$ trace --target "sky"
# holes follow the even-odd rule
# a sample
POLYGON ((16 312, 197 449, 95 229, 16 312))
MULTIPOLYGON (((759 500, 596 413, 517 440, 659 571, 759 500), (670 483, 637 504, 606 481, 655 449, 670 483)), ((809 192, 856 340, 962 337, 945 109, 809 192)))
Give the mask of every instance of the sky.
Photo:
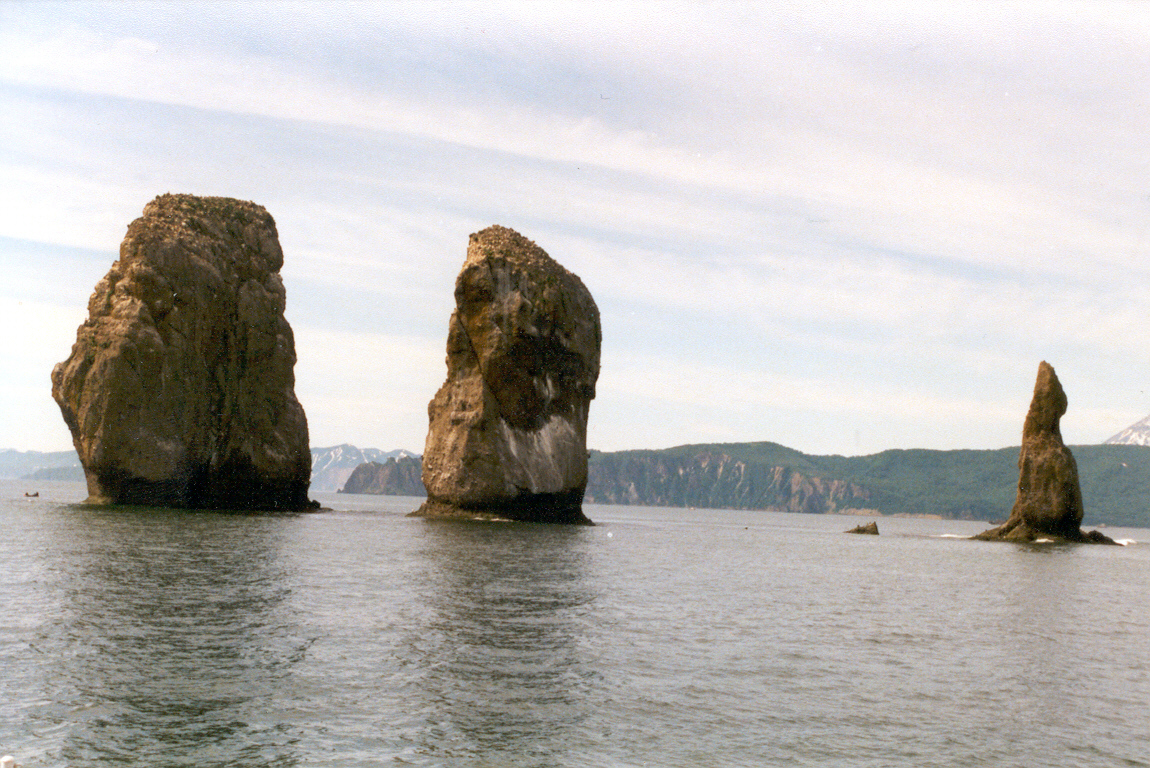
POLYGON ((50 393, 50 370, 67 357, 93 288, 115 260, 127 226, 157 194, 177 192, 251 199, 274 215, 285 255, 286 314, 296 338, 296 393, 307 414, 312 444, 423 450, 428 402, 444 379, 447 323, 469 235, 494 223, 518 230, 583 279, 600 308, 603 331, 601 375, 589 418, 589 448, 617 450, 710 442, 773 441, 808 453, 862 455, 893 448, 976 449, 1017 446, 1040 360, 1053 364, 1070 399, 1061 429, 1068 444, 1100 443, 1150 411, 1150 2, 726 3, 722 2, 62 3, 0 1, 0 324, 0 448, 63 450, 72 440, 50 393))

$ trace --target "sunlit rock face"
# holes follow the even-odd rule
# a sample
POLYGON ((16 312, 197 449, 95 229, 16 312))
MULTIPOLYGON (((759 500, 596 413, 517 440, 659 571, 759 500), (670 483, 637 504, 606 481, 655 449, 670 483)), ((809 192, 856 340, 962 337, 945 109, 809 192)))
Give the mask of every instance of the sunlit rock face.
POLYGON ((599 372, 601 332, 598 308, 583 283, 528 239, 507 228, 494 225, 470 237, 466 260, 455 284, 456 307, 450 319, 447 346, 447 379, 429 405, 430 426, 423 459, 422 478, 430 500, 414 514, 428 516, 491 517, 544 522, 589 523, 580 508, 587 479, 586 426, 599 372))
POLYGON ((52 371, 52 392, 70 429, 86 474, 91 502, 188 507, 272 510, 308 508, 310 461, 306 416, 294 393, 295 352, 292 331, 284 317, 285 291, 279 273, 283 258, 274 221, 263 207, 245 201, 168 194, 155 198, 128 228, 118 259, 97 285, 70 356, 52 371))
POLYGON ((1067 410, 1068 401, 1053 368, 1043 360, 1039 367, 1034 393, 1024 425, 1019 460, 1019 480, 1017 496, 1010 517, 1003 525, 978 535, 978 539, 1029 542, 1041 538, 1065 541, 1115 543, 1098 532, 1083 533, 1080 527, 1083 516, 1083 504, 1075 459, 1063 442, 1060 431, 1060 420, 1067 410))

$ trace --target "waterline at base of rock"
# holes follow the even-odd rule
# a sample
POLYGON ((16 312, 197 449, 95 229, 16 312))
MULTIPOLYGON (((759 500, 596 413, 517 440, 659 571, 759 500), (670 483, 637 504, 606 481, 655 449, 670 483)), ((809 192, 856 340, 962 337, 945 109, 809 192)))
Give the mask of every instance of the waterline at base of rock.
POLYGON ((582 511, 581 494, 564 493, 525 495, 515 501, 481 506, 464 507, 430 499, 408 516, 441 519, 504 522, 527 522, 572 525, 595 525, 582 511))

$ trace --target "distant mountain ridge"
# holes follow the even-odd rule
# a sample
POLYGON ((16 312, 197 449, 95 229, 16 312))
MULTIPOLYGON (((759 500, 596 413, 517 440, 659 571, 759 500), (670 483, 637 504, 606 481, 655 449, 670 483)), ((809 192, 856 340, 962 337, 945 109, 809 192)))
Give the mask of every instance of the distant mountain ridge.
MULTIPOLYGON (((586 500, 590 503, 620 503, 812 512, 874 512, 885 515, 922 515, 990 521, 1007 518, 1017 492, 1019 447, 990 450, 890 450, 867 456, 852 457, 808 455, 774 443, 688 445, 659 451, 591 452, 586 500)), ((1150 527, 1150 447, 1138 445, 1070 446, 1077 463, 1087 523, 1150 527)))
POLYGON ((373 461, 358 465, 348 478, 340 493, 385 495, 398 495, 420 497, 425 497, 427 493, 421 478, 421 461, 419 457, 404 456, 397 458, 393 457, 382 463, 373 461))
POLYGON ((1150 446, 1150 416, 1147 417, 1135 423, 1103 442, 1107 445, 1131 445, 1150 446))
MULTIPOLYGON (((357 465, 371 461, 386 462, 388 458, 418 457, 418 455, 403 449, 384 451, 373 448, 361 449, 349 444, 310 449, 312 461, 311 489, 318 491, 335 491, 342 487, 357 465)), ((0 479, 66 480, 83 482, 84 478, 78 455, 72 450, 54 452, 22 451, 3 449, 0 453, 0 479)))
MULTIPOLYGON (((590 451, 589 476, 584 499, 586 503, 760 510, 871 515, 909 515, 990 521, 1006 519, 1017 492, 1019 447, 990 450, 894 450, 858 457, 808 455, 774 443, 755 443, 686 445, 668 449, 610 452, 590 451)), ((1071 446, 1077 461, 1087 523, 1150 527, 1150 447, 1134 445, 1071 446)), ((346 492, 410 495, 400 484, 401 473, 374 464, 360 468, 364 481, 346 492)), ((414 476, 416 460, 411 459, 409 475, 414 476)))
POLYGON ((402 449, 384 451, 374 448, 361 449, 349 444, 341 444, 336 446, 316 448, 311 448, 312 464, 311 491, 337 491, 343 487, 355 468, 362 464, 373 462, 382 463, 391 458, 418 457, 418 454, 402 449))
MULTIPOLYGON (((60 479, 46 477, 45 474, 67 474, 62 471, 74 468, 78 470, 81 466, 78 456, 74 450, 51 452, 29 451, 21 451, 3 448, 0 452, 0 479, 19 479, 35 475, 40 479, 60 479)), ((80 480, 84 478, 80 470, 80 480)))
POLYGON ((763 509, 802 513, 876 513, 873 490, 835 471, 822 471, 801 453, 772 443, 686 446, 658 451, 591 452, 588 482, 584 499, 586 503, 652 505, 678 507, 763 509))
POLYGON ((864 457, 812 456, 771 442, 747 443, 686 445, 658 451, 591 452, 586 500, 591 503, 625 503, 668 506, 711 507, 814 513, 926 515, 962 519, 987 519, 1006 516, 1010 509, 1017 480, 1017 448, 986 451, 893 450, 864 457))
MULTIPOLYGON (((783 511, 928 515, 959 519, 1000 520, 1008 515, 1016 493, 1018 447, 989 450, 891 450, 863 457, 811 456, 772 442, 686 445, 668 449, 610 452, 590 451, 586 503, 764 509, 783 511)), ((1122 525, 1150 528, 1150 444, 1108 442, 1102 445, 1070 446, 1078 465, 1087 525, 1122 525)), ((404 450, 383 451, 344 445, 312 449, 312 491, 336 491, 343 487, 357 466, 373 462, 386 465, 389 458, 410 458, 397 478, 417 475, 414 465, 421 457, 404 450)), ((69 471, 82 480, 75 451, 49 452, 0 450, 0 479, 19 479, 40 472, 38 479, 67 479, 69 471)), ((406 479, 402 489, 384 476, 385 482, 368 484, 374 492, 412 494, 406 479)))

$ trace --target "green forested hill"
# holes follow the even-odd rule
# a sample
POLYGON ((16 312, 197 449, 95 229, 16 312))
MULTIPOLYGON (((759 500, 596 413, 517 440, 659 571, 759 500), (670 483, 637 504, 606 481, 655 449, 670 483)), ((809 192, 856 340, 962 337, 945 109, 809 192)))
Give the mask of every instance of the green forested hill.
MULTIPOLYGON (((820 512, 835 512, 850 509, 872 509, 882 514, 921 514, 992 521, 1006 519, 1015 497, 1018 449, 934 451, 930 450, 893 450, 861 457, 807 455, 775 443, 756 443, 687 445, 663 450, 591 452, 586 501, 593 503, 621 503, 820 512)), ((1150 527, 1150 447, 1123 445, 1071 446, 1078 464, 1087 525, 1105 524, 1150 527)))

